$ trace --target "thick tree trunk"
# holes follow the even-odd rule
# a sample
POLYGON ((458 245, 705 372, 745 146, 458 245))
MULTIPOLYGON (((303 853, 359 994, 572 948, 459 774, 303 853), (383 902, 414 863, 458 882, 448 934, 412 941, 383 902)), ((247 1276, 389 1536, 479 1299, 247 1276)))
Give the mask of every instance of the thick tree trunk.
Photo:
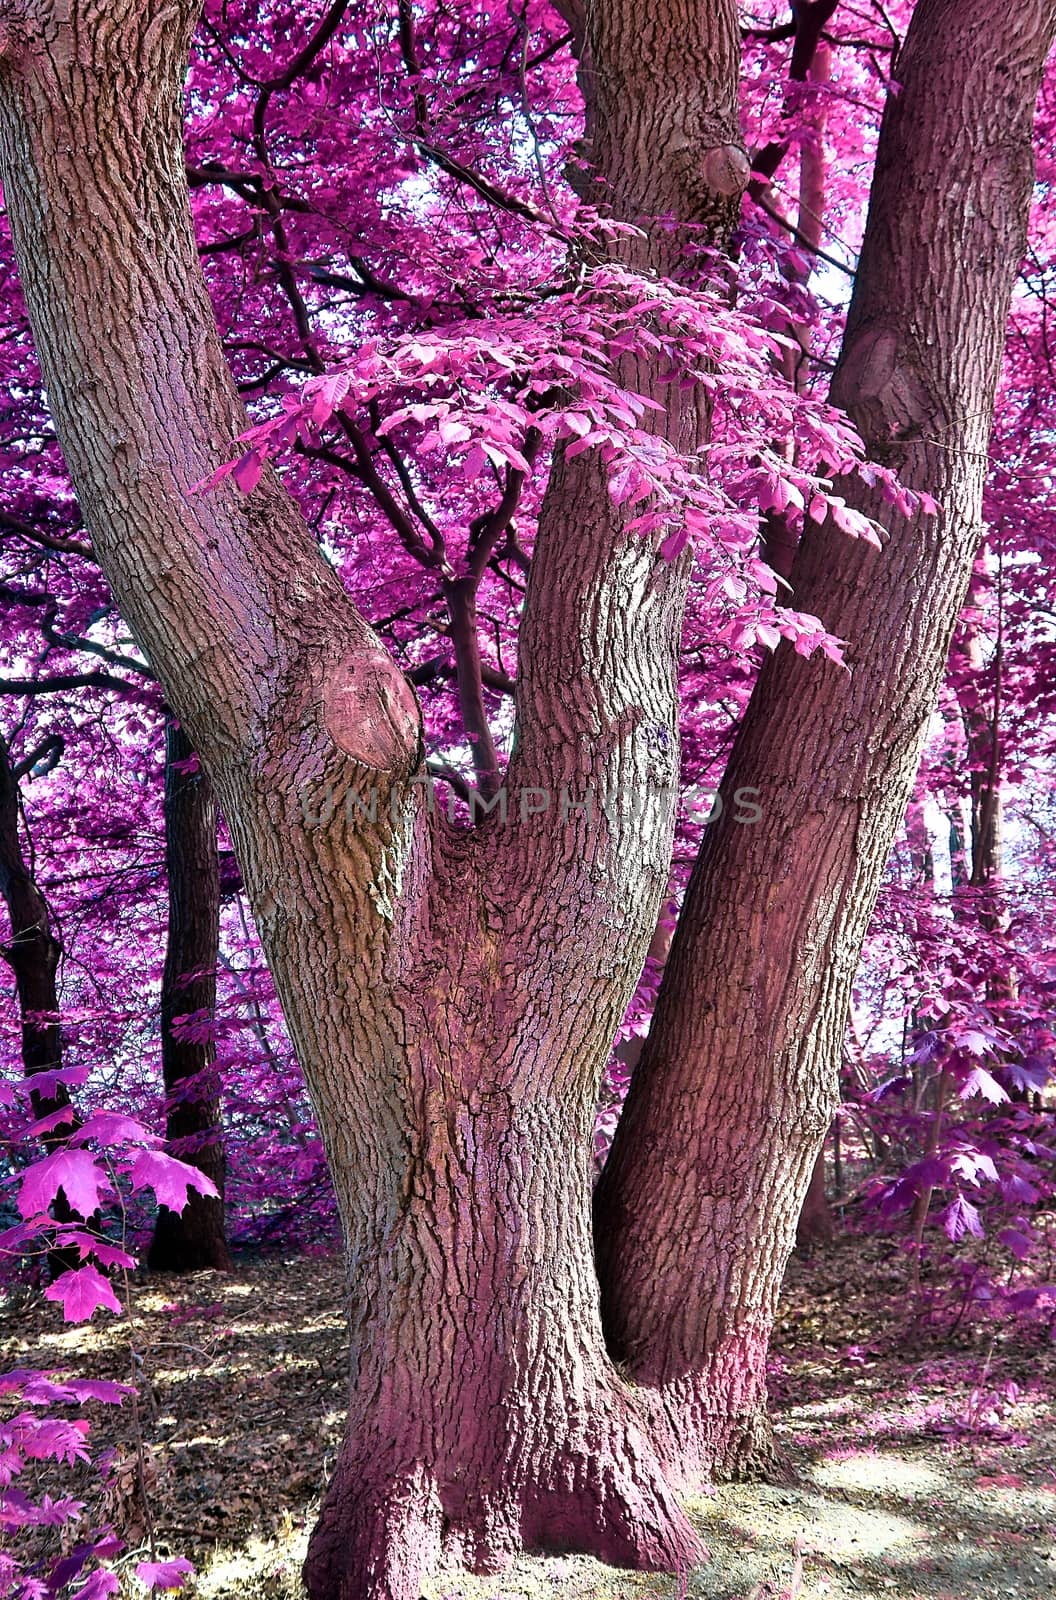
MULTIPOLYGON (((474 959, 460 1003, 476 992, 486 1003, 461 1019, 457 1002, 408 1016, 408 1034, 423 1043, 406 1081, 416 1115, 389 1118, 373 1135, 376 1166, 401 1171, 400 1191, 366 1215, 362 1205, 363 1157, 333 1163, 349 1235, 353 1370, 348 1432, 311 1546, 306 1575, 310 1594, 324 1596, 390 1595, 416 1600, 422 1576, 442 1553, 477 1571, 499 1570, 517 1548, 584 1551, 633 1567, 685 1567, 701 1557, 701 1547, 672 1496, 642 1417, 604 1352, 590 1232, 590 1149, 597 1063, 617 1016, 607 972, 571 996, 562 972, 552 992, 568 996, 558 1023, 535 995, 525 1008, 474 959), (487 1038, 481 1035, 481 1011, 493 1013, 487 1038)), ((500 937, 494 953, 501 969, 544 936, 545 922, 512 940, 500 937)), ((448 928, 452 944, 470 931, 461 920, 448 928)), ((436 953, 439 973, 450 945, 445 938, 436 953)))
POLYGON ((724 787, 758 789, 761 821, 738 826, 731 806, 708 831, 679 923, 654 1021, 598 1193, 597 1226, 604 1317, 611 1350, 647 1389, 689 1479, 715 1468, 737 1471, 766 1454, 765 1359, 775 1304, 807 1182, 837 1101, 837 1071, 853 976, 888 851, 904 809, 979 538, 983 475, 1010 293, 1022 253, 1032 177, 1031 114, 1056 19, 1052 0, 1031 0, 1012 11, 995 0, 918 0, 885 111, 867 229, 833 398, 851 413, 873 456, 943 503, 942 518, 905 517, 857 481, 841 491, 888 528, 883 552, 848 541, 829 524, 807 528, 792 571, 796 603, 849 641, 849 672, 782 647, 764 668, 737 740, 724 787))
POLYGON ((171 716, 166 724, 165 814, 165 851, 168 892, 168 929, 161 998, 162 1071, 167 1098, 166 1137, 171 1152, 209 1176, 219 1194, 215 1197, 189 1191, 187 1208, 178 1213, 160 1207, 147 1259, 153 1271, 229 1270, 231 1264, 225 1234, 223 1205, 225 1162, 218 1086, 214 1078, 215 1040, 185 1038, 174 1027, 174 1019, 195 1012, 214 1018, 219 940, 220 882, 216 803, 209 779, 201 769, 187 770, 195 752, 179 724, 171 716))
MULTIPOLYGON (((316 1600, 415 1600, 424 1570, 445 1544, 478 1568, 500 1564, 518 1542, 592 1551, 639 1566, 686 1564, 701 1552, 603 1343, 588 1221, 592 1121, 602 1063, 645 956, 669 873, 678 755, 675 663, 689 564, 659 559, 659 540, 625 528, 594 453, 556 462, 540 520, 521 635, 516 749, 501 810, 469 834, 451 830, 426 802, 418 708, 408 684, 354 608, 270 471, 251 495, 188 492, 226 456, 245 420, 220 350, 193 243, 180 148, 180 87, 193 5, 46 6, 11 28, 0 83, 0 162, 18 258, 59 435, 98 554, 120 604, 215 784, 329 1154, 347 1241, 354 1375, 347 1438, 308 1557, 309 1588, 316 1600)), ((736 124, 739 39, 735 1, 665 0, 645 13, 629 0, 599 0, 584 24, 590 136, 604 204, 647 228, 626 245, 637 263, 667 265, 680 241, 649 218, 674 213, 723 239, 748 171, 736 124)), ((701 399, 638 369, 627 376, 671 407, 658 424, 690 449, 704 419, 701 399)))

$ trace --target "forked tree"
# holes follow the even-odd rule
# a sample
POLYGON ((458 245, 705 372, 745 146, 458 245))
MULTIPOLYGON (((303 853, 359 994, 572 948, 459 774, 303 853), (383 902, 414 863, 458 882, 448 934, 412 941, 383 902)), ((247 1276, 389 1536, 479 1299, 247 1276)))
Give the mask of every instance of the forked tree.
MULTIPOLYGON (((857 481, 844 492, 889 530, 882 554, 809 524, 792 574, 798 603, 848 639, 851 671, 780 648, 765 668, 737 743, 729 783, 761 790, 761 822, 712 828, 690 888, 654 1027, 598 1201, 600 1290, 591 1219, 592 1126, 600 1072, 652 936, 669 872, 678 753, 677 654, 690 557, 669 560, 614 502, 597 452, 555 457, 539 522, 520 632, 516 735, 506 791, 568 797, 566 803, 457 830, 429 805, 415 693, 347 595, 272 471, 246 496, 231 483, 193 492, 228 457, 246 418, 222 354, 195 247, 182 160, 182 86, 196 6, 186 0, 4 0, 0 8, 0 162, 20 268, 55 421, 93 543, 120 605, 216 787, 329 1153, 348 1257, 352 1376, 346 1439, 311 1546, 306 1576, 314 1600, 411 1600, 442 1549, 485 1571, 519 1547, 583 1550, 632 1566, 674 1567, 701 1554, 673 1487, 710 1469, 738 1469, 765 1448, 763 1362, 778 1287, 809 1171, 832 1112, 848 989, 882 866, 903 805, 979 535, 981 478, 1008 303, 1026 232, 1033 102, 1056 20, 1052 0, 920 0, 894 74, 859 276, 834 391, 879 459, 942 502, 940 518, 902 516, 857 481), (577 805, 586 792, 635 794, 633 811, 577 805)), ((684 242, 666 215, 722 248, 750 173, 737 121, 739 33, 735 0, 561 4, 578 31, 594 201, 642 232, 617 235, 613 253, 641 271, 672 272, 684 242)), ((708 405, 637 359, 627 383, 659 403, 657 427, 686 454, 705 439, 708 405)))

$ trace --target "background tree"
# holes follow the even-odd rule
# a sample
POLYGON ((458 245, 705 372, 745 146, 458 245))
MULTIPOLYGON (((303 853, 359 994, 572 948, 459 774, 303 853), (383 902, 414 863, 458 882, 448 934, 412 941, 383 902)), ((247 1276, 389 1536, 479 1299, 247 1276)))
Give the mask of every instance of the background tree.
MULTIPOLYGON (((9 921, 9 935, 0 945, 0 954, 13 973, 20 1017, 22 1067, 32 1084, 31 1104, 45 1150, 52 1152, 77 1128, 77 1114, 61 1078, 62 1040, 57 976, 62 946, 53 929, 50 911, 22 842, 21 782, 35 769, 61 760, 63 741, 54 735, 45 738, 16 763, 12 759, 8 744, 0 732, 0 891, 9 921)), ((67 1224, 77 1216, 61 1188, 52 1206, 56 1221, 67 1224)), ((76 1252, 53 1250, 50 1255, 52 1270, 58 1273, 77 1263, 76 1252)))
POLYGON ((224 1270, 230 1267, 223 1212, 225 1164, 215 1067, 216 971, 219 953, 221 887, 216 805, 212 790, 182 729, 169 717, 166 726, 165 800, 164 808, 168 902, 167 940, 161 990, 162 1067, 167 1096, 166 1135, 170 1150, 206 1174, 217 1194, 190 1193, 186 1207, 179 1213, 164 1208, 159 1212, 147 1259, 153 1271, 184 1271, 205 1268, 224 1270))

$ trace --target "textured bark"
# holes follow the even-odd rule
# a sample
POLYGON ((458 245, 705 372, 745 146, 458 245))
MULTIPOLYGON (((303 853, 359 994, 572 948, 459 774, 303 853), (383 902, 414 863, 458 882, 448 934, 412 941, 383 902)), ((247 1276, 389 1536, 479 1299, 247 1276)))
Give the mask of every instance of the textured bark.
MULTIPOLYGON (((348 1434, 308 1556, 308 1587, 314 1596, 358 1596, 365 1571, 371 1592, 416 1597, 418 1576, 443 1548, 477 1570, 497 1569, 517 1547, 582 1550, 634 1567, 684 1567, 702 1554, 698 1538, 676 1504, 631 1393, 612 1368, 602 1338, 589 1218, 593 1116, 603 1062, 640 970, 668 881, 678 754, 675 666, 688 569, 664 563, 609 503, 603 466, 590 454, 555 461, 537 532, 519 650, 515 752, 498 800, 509 807, 466 838, 433 831, 427 917, 394 997, 406 1048, 402 1070, 419 1116, 392 1126, 392 1136, 413 1152, 394 1220, 379 1239, 380 1206, 364 1216, 350 1191, 340 1200, 351 1238, 354 1374, 348 1434)), ((678 245, 647 230, 653 214, 680 215, 721 243, 737 211, 737 42, 735 9, 664 4, 644 26, 629 4, 595 6, 586 27, 588 133, 601 184, 596 200, 647 229, 626 251, 636 265, 667 266, 678 245), (715 150, 719 188, 700 174, 715 150)), ((628 365, 626 380, 668 406, 658 425, 691 449, 707 422, 699 395, 673 392, 649 368, 628 365)), ((338 1186, 363 1183, 363 1151, 332 1163, 338 1186)), ((377 1158, 386 1167, 399 1159, 383 1147, 377 1158)))
POLYGON ((899 91, 887 100, 864 246, 832 397, 854 418, 873 456, 943 502, 942 518, 902 517, 859 482, 842 486, 848 498, 887 527, 883 553, 849 542, 829 525, 808 527, 792 570, 796 603, 849 641, 849 672, 782 647, 765 665, 735 746, 724 787, 755 786, 763 814, 757 826, 737 826, 730 806, 706 834, 667 967, 655 1018, 598 1193, 598 1248, 609 1347, 648 1390, 689 1478, 716 1467, 738 1470, 766 1451, 765 1358, 775 1303, 808 1177, 837 1101, 837 1071, 852 981, 886 856, 905 805, 979 538, 983 475, 1010 292, 1023 249, 1032 172, 1031 123, 1040 74, 1056 23, 1056 7, 1038 0, 1010 9, 994 0, 920 0, 894 70, 899 91))
MULTIPOLYGON (((120 603, 215 785, 330 1157, 347 1243, 353 1363, 348 1433, 309 1554, 307 1581, 316 1600, 412 1600, 430 1563, 444 1546, 481 1569, 502 1563, 518 1543, 592 1551, 633 1565, 672 1566, 699 1557, 701 1545, 673 1499, 633 1398, 604 1351, 589 1229, 592 1116, 603 1062, 652 936, 669 867, 678 761, 675 665, 688 562, 667 563, 610 503, 602 467, 592 454, 555 462, 538 530, 522 629, 515 757, 491 815, 466 834, 431 813, 422 771, 419 711, 411 689, 347 598, 272 474, 250 495, 188 492, 225 457, 244 420, 218 341, 194 249, 180 150, 180 91, 192 6, 24 4, 10 19, 0 90, 0 163, 22 277, 58 431, 94 544, 120 603)), ((585 21, 589 129, 604 205, 637 222, 673 212, 721 243, 748 171, 737 128, 738 32, 734 1, 669 0, 644 12, 628 0, 604 0, 585 21)), ((641 369, 627 375, 671 404, 659 425, 690 447, 706 419, 699 399, 641 369)), ((678 243, 663 232, 629 246, 639 261, 666 266, 678 243)))
POLYGON ((202 770, 185 770, 194 752, 181 726, 171 717, 166 725, 165 815, 165 851, 168 892, 168 929, 161 998, 162 1071, 167 1096, 166 1139, 171 1153, 202 1171, 216 1186, 219 1198, 190 1191, 183 1212, 160 1208, 148 1254, 148 1268, 157 1271, 228 1270, 231 1264, 225 1234, 223 1205, 225 1162, 218 1085, 214 1077, 215 1041, 184 1039, 174 1027, 174 1019, 194 1012, 214 1017, 219 936, 220 882, 216 803, 209 780, 202 770))

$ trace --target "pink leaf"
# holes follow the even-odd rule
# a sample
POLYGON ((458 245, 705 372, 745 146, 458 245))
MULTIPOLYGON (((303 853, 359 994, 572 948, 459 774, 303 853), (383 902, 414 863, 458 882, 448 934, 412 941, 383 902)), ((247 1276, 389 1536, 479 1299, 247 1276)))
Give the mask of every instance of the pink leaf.
POLYGON ((45 1298, 62 1302, 65 1321, 69 1322, 89 1320, 101 1305, 120 1315, 122 1307, 107 1279, 91 1264, 61 1274, 45 1291, 45 1298))
POLYGON ((85 1150, 63 1148, 31 1165, 24 1174, 19 1191, 19 1207, 24 1218, 45 1212, 60 1188, 75 1211, 88 1218, 98 1209, 100 1191, 106 1184, 104 1175, 91 1155, 85 1150))
POLYGON ((90 1575, 86 1583, 71 1596, 71 1600, 104 1600, 104 1597, 114 1594, 119 1589, 119 1580, 114 1573, 100 1569, 90 1575))
POLYGON ((663 541, 660 547, 660 556, 667 561, 674 561, 681 553, 688 541, 689 531, 685 524, 682 524, 663 541))
POLYGON ((1007 1092, 994 1077, 981 1066, 977 1066, 969 1074, 960 1092, 962 1099, 978 1094, 995 1104, 1001 1103, 1009 1099, 1007 1092))
POLYGON ((135 1392, 131 1386, 106 1380, 89 1380, 75 1379, 67 1386, 79 1401, 91 1399, 110 1404, 121 1404, 126 1396, 135 1392))
POLYGON ((470 428, 463 423, 453 419, 440 420, 438 427, 439 439, 445 445, 455 445, 469 441, 472 436, 470 428))
POLYGON ((119 1247, 92 1233, 77 1229, 61 1228, 55 1232, 55 1248, 76 1247, 83 1261, 93 1255, 103 1267, 119 1266, 130 1268, 135 1266, 135 1257, 119 1247))
POLYGON ((998 1235, 998 1240, 1015 1255, 1018 1260, 1024 1260, 1030 1255, 1034 1245, 1034 1238, 1029 1234, 1019 1229, 1009 1227, 1001 1230, 998 1235))
POLYGON ((185 1558, 177 1558, 161 1562, 139 1562, 136 1567, 136 1577, 149 1589, 173 1590, 182 1586, 186 1577, 195 1571, 194 1564, 185 1558))
MULTIPOLYGON (((70 1128, 76 1123, 77 1111, 71 1104, 65 1104, 35 1122, 25 1130, 25 1138, 37 1138, 63 1127, 70 1128)), ((14 1103, 14 1094, 9 1103, 14 1103)))
POLYGON ((17 1444, 27 1458, 37 1460, 53 1459, 68 1464, 78 1460, 88 1461, 90 1457, 84 1441, 91 1428, 89 1422, 83 1419, 68 1421, 62 1418, 46 1417, 38 1421, 23 1414, 14 1418, 12 1424, 17 1444))
POLYGON ((955 1033, 954 1042, 958 1048, 962 1049, 973 1055, 980 1055, 992 1053, 995 1043, 995 1039, 978 1029, 967 1028, 955 1033))
POLYGON ((231 469, 231 474, 238 488, 244 493, 248 494, 258 485, 262 472, 262 457, 256 449, 252 449, 240 458, 231 469))
POLYGON ((758 503, 760 511, 765 512, 771 511, 779 513, 784 511, 790 503, 790 491, 788 483, 776 476, 767 476, 760 481, 758 492, 758 503))
POLYGON ((210 1180, 196 1168, 159 1151, 142 1151, 132 1166, 130 1176, 134 1188, 153 1187, 159 1204, 175 1211, 181 1211, 187 1203, 187 1192, 190 1187, 207 1196, 216 1196, 217 1190, 210 1180))
POLYGON ((467 454, 462 469, 463 474, 467 479, 472 480, 478 477, 486 464, 487 458, 483 449, 478 445, 474 445, 467 454))
POLYGON ((86 1066, 79 1066, 38 1072, 29 1076, 15 1086, 18 1092, 27 1095, 39 1095, 45 1099, 53 1096, 58 1085, 82 1085, 90 1074, 91 1069, 86 1066))
POLYGON ((964 1199, 959 1197, 952 1202, 940 1216, 948 1238, 954 1243, 967 1233, 980 1238, 984 1236, 984 1230, 977 1209, 964 1199))
POLYGON ((105 1145, 144 1142, 155 1143, 154 1136, 138 1121, 119 1113, 100 1112, 91 1115, 71 1137, 71 1144, 81 1145, 93 1138, 105 1145))

